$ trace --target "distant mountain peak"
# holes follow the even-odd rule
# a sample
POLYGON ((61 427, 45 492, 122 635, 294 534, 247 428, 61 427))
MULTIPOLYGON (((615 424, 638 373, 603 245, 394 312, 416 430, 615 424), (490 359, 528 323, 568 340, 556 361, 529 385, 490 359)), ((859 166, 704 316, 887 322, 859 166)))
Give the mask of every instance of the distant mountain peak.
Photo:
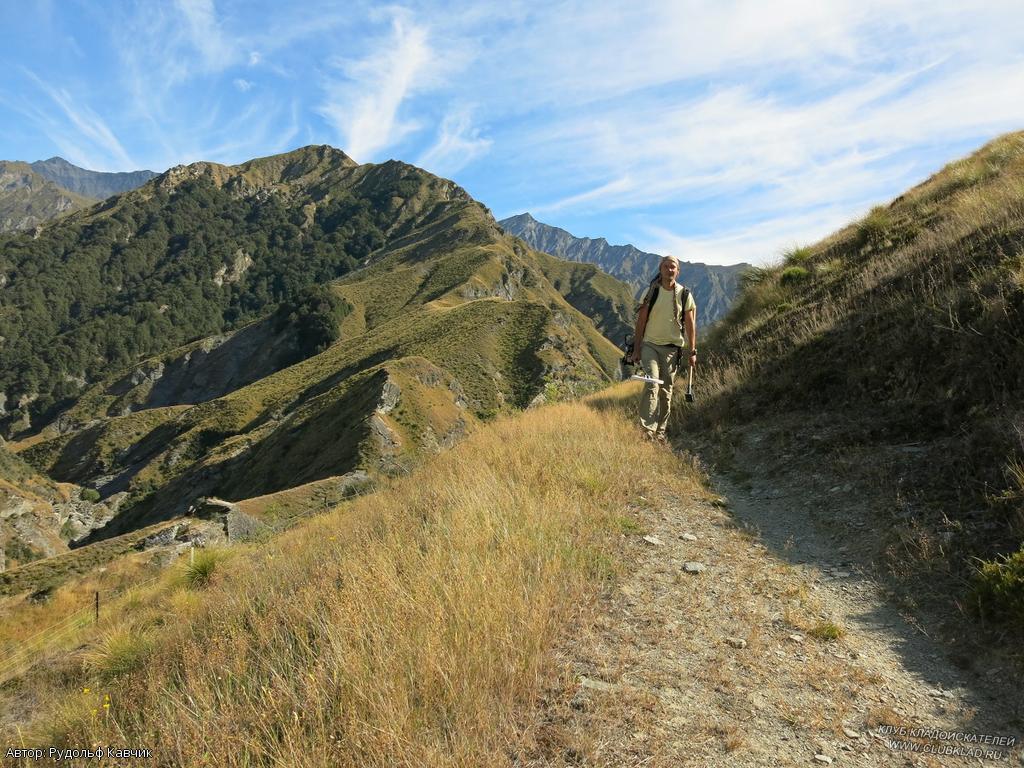
MULTIPOLYGON (((592 238, 580 238, 563 229, 536 220, 529 212, 498 221, 503 230, 522 239, 532 248, 566 260, 591 263, 632 286, 638 296, 657 272, 660 255, 641 251, 632 245, 610 245, 604 237, 592 238)), ((707 265, 680 261, 680 282, 691 288, 698 303, 700 315, 704 322, 713 322, 725 314, 737 292, 739 274, 749 266, 745 264, 730 266, 707 265)))
POLYGON ((158 174, 150 170, 110 173, 90 170, 78 166, 59 156, 55 156, 43 161, 37 161, 29 164, 33 171, 64 189, 81 196, 99 200, 137 188, 158 174))

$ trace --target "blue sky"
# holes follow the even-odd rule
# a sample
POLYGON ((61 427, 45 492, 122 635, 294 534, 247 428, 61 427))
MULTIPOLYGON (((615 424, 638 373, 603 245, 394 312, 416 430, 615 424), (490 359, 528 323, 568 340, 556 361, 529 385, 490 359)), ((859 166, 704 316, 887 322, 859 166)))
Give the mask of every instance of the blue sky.
POLYGON ((711 263, 772 262, 785 247, 814 241, 1002 132, 1024 129, 1024 8, 1018 0, 975 2, 845 0, 558 2, 318 2, 55 0, 0 4, 0 158, 32 161, 56 155, 97 170, 156 169, 204 159, 231 164, 313 143, 338 146, 362 163, 399 158, 455 180, 502 217, 525 211, 574 233, 711 263))

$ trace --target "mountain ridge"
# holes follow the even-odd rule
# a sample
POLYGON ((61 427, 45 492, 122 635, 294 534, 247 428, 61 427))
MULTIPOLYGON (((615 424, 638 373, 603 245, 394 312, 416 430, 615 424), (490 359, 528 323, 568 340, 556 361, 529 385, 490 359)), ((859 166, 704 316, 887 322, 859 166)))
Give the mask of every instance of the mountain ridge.
POLYGON ((99 200, 134 189, 158 174, 150 170, 142 170, 126 172, 103 172, 89 170, 73 164, 61 157, 55 156, 46 160, 36 161, 29 165, 37 173, 63 188, 83 197, 99 200))
MULTIPOLYGON (((497 223, 507 232, 521 238, 534 249, 568 260, 595 264, 609 274, 631 285, 638 299, 657 272, 660 255, 641 251, 632 245, 612 245, 604 238, 580 238, 561 228, 540 222, 528 212, 503 219, 497 223)), ((691 289, 697 302, 699 319, 702 324, 714 323, 726 314, 738 290, 740 275, 751 266, 747 264, 721 266, 680 260, 679 281, 691 289)))

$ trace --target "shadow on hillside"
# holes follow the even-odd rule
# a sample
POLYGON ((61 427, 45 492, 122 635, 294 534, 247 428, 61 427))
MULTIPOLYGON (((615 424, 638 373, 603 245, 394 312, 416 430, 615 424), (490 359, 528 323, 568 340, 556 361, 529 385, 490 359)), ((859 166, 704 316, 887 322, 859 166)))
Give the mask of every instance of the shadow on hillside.
MULTIPOLYGON (((1014 662, 978 632, 977 625, 961 613, 954 601, 959 591, 951 582, 925 582, 923 574, 914 574, 909 581, 899 584, 879 571, 881 544, 889 533, 879 521, 890 512, 872 505, 872 497, 855 480, 853 489, 830 496, 843 496, 851 519, 866 524, 857 531, 830 524, 837 513, 827 497, 811 489, 811 480, 802 488, 797 477, 759 464, 749 451, 726 474, 716 473, 713 480, 718 492, 726 496, 731 516, 744 528, 755 531, 777 561, 816 569, 821 579, 850 598, 854 610, 843 619, 849 631, 884 638, 904 668, 937 692, 929 695, 946 697, 972 714, 963 725, 963 730, 985 734, 1018 735, 1024 728, 1024 694, 1014 662), (912 620, 896 601, 914 606, 912 620), (890 598, 889 588, 902 597, 890 598)), ((826 484, 853 479, 837 473, 826 484)), ((708 450, 705 463, 714 466, 708 450)), ((913 722, 926 727, 937 723, 913 722)))
POLYGON ((258 442, 216 463, 195 462, 184 472, 115 517, 103 527, 95 530, 76 546, 92 544, 155 523, 165 521, 184 514, 195 500, 203 496, 214 496, 234 501, 272 493, 336 475, 342 475, 358 467, 367 449, 367 440, 374 438, 370 417, 379 398, 382 376, 376 376, 315 414, 299 422, 284 420, 258 442))

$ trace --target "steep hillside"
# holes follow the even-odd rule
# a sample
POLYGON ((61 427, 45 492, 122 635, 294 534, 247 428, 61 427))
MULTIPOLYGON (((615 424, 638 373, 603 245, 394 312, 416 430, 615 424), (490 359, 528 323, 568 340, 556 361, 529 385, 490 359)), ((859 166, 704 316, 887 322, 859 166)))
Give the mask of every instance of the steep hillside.
MULTIPOLYGON (((150 222, 188 209, 194 217, 177 225, 198 241, 213 237, 194 222, 214 223, 213 212, 253 206, 252 220, 236 221, 240 234, 217 250, 154 251, 147 279, 136 278, 133 292, 150 294, 167 308, 148 317, 154 331, 129 337, 157 352, 126 368, 98 365, 93 385, 65 399, 65 408, 47 430, 13 444, 40 472, 96 490, 103 500, 126 496, 115 517, 76 545, 119 534, 182 514, 201 494, 240 500, 359 471, 381 476, 406 471, 420 456, 452 445, 480 421, 539 400, 590 390, 617 376, 619 351, 595 327, 594 321, 616 332, 632 309, 625 287, 584 265, 565 265, 502 234, 485 210, 455 185, 398 162, 359 167, 335 149, 312 148, 231 168, 202 164, 174 170, 138 190, 74 217, 54 237, 67 237, 100 226, 119 233, 145 209, 150 222), (171 345, 185 334, 176 321, 198 316, 219 332, 175 347, 171 345), (260 238, 265 207, 295 224, 269 230, 279 251, 260 238), (242 317, 258 317, 232 331, 226 319, 242 317), (185 306, 160 297, 176 290, 185 306), (258 246, 243 254, 244 237, 258 246), (293 249, 281 230, 297 238, 293 249)), ((70 319, 60 341, 96 351, 97 321, 123 300, 116 293, 78 324, 70 319)), ((69 263, 87 258, 76 250, 69 263)))
POLYGON ((83 197, 100 200, 138 188, 158 174, 149 170, 143 170, 128 172, 102 172, 85 169, 75 165, 60 157, 53 157, 47 160, 32 162, 31 167, 36 173, 63 188, 83 197))
MULTIPOLYGON (((21 162, 0 161, 0 233, 30 229, 44 222, 93 203, 94 199, 71 192, 36 172, 29 164, 21 162)), ((0 278, 0 288, 4 284, 0 278)))
MULTIPOLYGON (((562 229, 539 222, 527 213, 500 220, 499 224, 505 231, 522 239, 532 248, 571 261, 595 264, 607 273, 629 284, 638 298, 657 271, 659 255, 643 252, 631 245, 612 246, 603 238, 579 238, 562 229)), ((744 264, 725 266, 681 261, 679 280, 693 291, 698 307, 700 321, 704 324, 714 323, 726 314, 738 290, 738 278, 749 265, 744 264)), ((684 259, 686 254, 675 254, 684 259)))
POLYGON ((867 559, 886 562, 893 575, 915 586, 914 599, 952 615, 951 595, 964 610, 980 607, 985 618, 1024 621, 1024 351, 1024 133, 1005 135, 819 243, 792 251, 781 266, 749 272, 742 295, 712 341, 710 364, 700 373, 702 408, 685 415, 684 427, 694 435, 710 429, 718 436, 720 465, 741 470, 755 484, 790 475, 811 495, 822 483, 822 518, 850 531, 867 559), (985 576, 977 575, 974 557, 992 561, 985 576))

